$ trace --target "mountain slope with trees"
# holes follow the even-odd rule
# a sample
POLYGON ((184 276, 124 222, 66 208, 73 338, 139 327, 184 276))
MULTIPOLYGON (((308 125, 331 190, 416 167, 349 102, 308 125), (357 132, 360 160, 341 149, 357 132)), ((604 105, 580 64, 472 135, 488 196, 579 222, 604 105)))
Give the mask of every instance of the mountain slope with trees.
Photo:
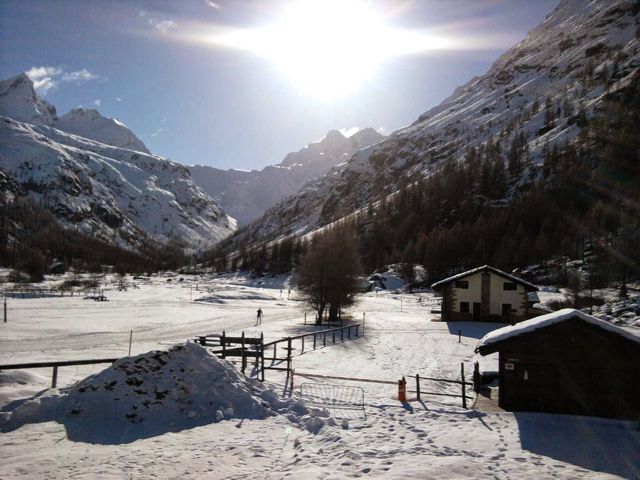
POLYGON ((501 56, 484 76, 477 77, 458 89, 438 106, 425 113, 412 125, 393 133, 380 143, 357 153, 348 162, 330 175, 309 183, 298 193, 271 209, 260 219, 237 233, 239 243, 262 241, 284 235, 311 231, 351 213, 437 171, 450 159, 463 163, 469 149, 475 147, 484 151, 497 150, 516 181, 505 195, 487 197, 488 201, 507 202, 521 187, 541 175, 546 151, 561 147, 566 142, 577 141, 585 119, 592 117, 607 94, 629 85, 640 64, 639 51, 638 3, 630 0, 600 1, 563 0, 541 25, 532 30, 524 40, 501 56))
POLYGON ((179 242, 185 248, 199 250, 211 246, 235 230, 235 222, 201 189, 194 184, 187 168, 170 160, 139 151, 112 145, 54 128, 60 122, 73 131, 89 133, 94 138, 108 137, 115 143, 130 142, 121 134, 125 128, 93 112, 76 110, 58 120, 53 107, 40 99, 34 91, 32 82, 24 75, 2 83, 9 85, 0 96, 2 107, 21 105, 15 116, 32 119, 34 123, 0 116, 0 171, 16 185, 17 189, 6 193, 7 200, 26 197, 40 207, 51 212, 63 227, 75 229, 83 235, 97 238, 104 242, 135 249, 150 240, 163 244, 179 242))
POLYGON ((543 261, 553 255, 584 256, 585 250, 596 250, 617 266, 608 271, 622 280, 632 271, 638 275, 638 221, 639 147, 637 138, 640 55, 639 3, 626 0, 584 2, 563 0, 541 25, 530 32, 527 38, 500 57, 485 75, 473 79, 438 106, 421 116, 414 124, 391 135, 380 144, 357 153, 338 173, 314 182, 266 213, 264 217, 238 232, 227 248, 250 252, 249 246, 302 234, 344 217, 357 231, 365 268, 370 270, 395 261, 424 263, 429 279, 450 271, 487 262, 506 269, 543 261))

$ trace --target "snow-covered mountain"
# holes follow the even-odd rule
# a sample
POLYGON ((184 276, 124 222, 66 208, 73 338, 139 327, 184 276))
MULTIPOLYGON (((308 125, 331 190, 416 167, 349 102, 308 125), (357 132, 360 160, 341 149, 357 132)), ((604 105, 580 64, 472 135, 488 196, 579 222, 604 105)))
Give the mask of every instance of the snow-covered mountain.
POLYGON ((53 126, 58 129, 70 133, 95 140, 110 145, 151 154, 150 152, 141 140, 119 120, 102 116, 97 110, 93 109, 76 108, 55 120, 53 126))
POLYGON ((237 223, 223 211, 207 193, 193 183, 189 170, 178 163, 147 153, 144 146, 128 129, 115 121, 101 116, 98 112, 75 110, 57 120, 54 108, 33 93, 33 85, 25 74, 1 83, 0 112, 8 116, 0 116, 0 179, 4 178, 0 185, 5 196, 26 195, 40 205, 52 211, 63 225, 77 229, 83 233, 122 245, 134 247, 147 237, 163 242, 177 238, 194 250, 211 246, 234 231, 237 223), (61 130, 60 126, 78 133, 74 134, 61 130), (108 145, 106 140, 119 145, 108 145), (91 137, 105 140, 101 142, 91 137))
POLYGON ((529 32, 526 38, 497 59, 486 74, 472 79, 437 106, 423 114, 411 125, 395 132, 379 143, 356 153, 346 163, 336 166, 329 174, 309 182, 297 193, 267 211, 263 217, 238 233, 238 242, 269 239, 288 234, 302 234, 353 212, 392 193, 423 176, 428 176, 438 169, 446 159, 463 160, 470 148, 490 144, 506 153, 515 144, 522 143, 519 148, 525 160, 518 182, 512 182, 512 195, 521 186, 540 175, 544 152, 556 145, 576 140, 581 128, 581 119, 592 116, 606 95, 637 81, 640 65, 640 3, 634 0, 562 0, 544 22, 529 32))
POLYGON ((57 129, 114 146, 139 151, 150 154, 150 152, 141 140, 119 120, 102 116, 98 111, 91 109, 77 108, 58 118, 55 107, 39 97, 35 91, 32 81, 25 72, 0 82, 0 114, 20 121, 34 124, 51 126, 57 129))
POLYGON ((322 139, 309 145, 298 151, 287 154, 281 163, 268 166, 259 171, 223 170, 205 166, 190 166, 194 181, 217 200, 222 207, 242 225, 248 224, 284 198, 295 193, 309 180, 323 176, 334 167, 345 162, 358 150, 380 142, 385 137, 372 128, 366 128, 348 137, 336 130, 332 130, 322 139))
POLYGON ((0 81, 0 115, 9 116, 19 121, 42 125, 51 125, 56 117, 56 111, 55 107, 37 96, 33 83, 26 73, 22 73, 18 75, 5 80, 0 81))

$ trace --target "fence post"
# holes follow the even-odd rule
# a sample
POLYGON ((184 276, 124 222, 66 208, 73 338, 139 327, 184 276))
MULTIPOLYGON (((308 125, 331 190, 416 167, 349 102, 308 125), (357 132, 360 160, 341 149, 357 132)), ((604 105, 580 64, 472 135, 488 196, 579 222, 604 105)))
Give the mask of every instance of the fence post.
POLYGON ((323 334, 323 347, 326 347, 326 330, 323 334))
POLYGON ((241 340, 241 348, 242 364, 242 368, 241 370, 243 374, 245 373, 247 361, 246 362, 245 347, 245 335, 244 331, 242 331, 241 340))
POLYGON ((7 323, 7 304, 6 295, 3 295, 4 299, 4 323, 7 323))
POLYGON ((461 343, 461 338, 462 330, 460 330, 458 331, 459 337, 458 343, 461 343))
POLYGON ((358 337, 359 337, 359 324, 355 326, 355 336, 358 337))
POLYGON ((416 374, 416 384, 417 400, 420 401, 421 399, 420 383, 420 379, 419 374, 416 374))
POLYGON ((52 388, 56 388, 57 382, 58 370, 58 366, 54 366, 53 368, 52 387, 52 388))
POLYGON ((301 339, 302 344, 301 347, 301 354, 305 353, 304 352, 305 341, 305 337, 303 336, 301 339))
POLYGON ((199 336, 199 342, 201 346, 206 346, 206 337, 204 336, 199 336))
POLYGON ((345 341, 344 340, 344 328, 342 328, 340 329, 341 335, 341 342, 345 341))
POLYGON ((292 341, 291 337, 288 337, 287 340, 287 351, 288 349, 287 357, 289 361, 292 355, 292 341))
POLYGON ((277 344, 277 342, 273 344, 273 356, 272 363, 275 362, 276 358, 277 344))
POLYGON ((223 360, 226 356, 226 338, 225 331, 223 330, 221 338, 222 347, 222 351, 221 358, 223 358, 223 360))
POLYGON ((351 339, 351 326, 349 326, 348 329, 348 339, 351 339))
POLYGON ((317 336, 314 332, 313 339, 313 348, 315 351, 316 347, 317 340, 316 338, 317 336))
POLYGON ((265 379, 264 368, 264 334, 265 333, 261 332, 260 352, 261 370, 261 381, 263 381, 263 383, 265 379))
POLYGON ((336 330, 335 329, 332 331, 333 335, 333 344, 335 344, 335 334, 336 330))
POLYGON ((464 364, 465 363, 461 362, 461 377, 462 385, 461 383, 462 391, 462 404, 463 408, 467 408, 466 390, 465 379, 464 364))
POLYGON ((475 360, 474 365, 473 380, 473 384, 474 392, 479 392, 480 386, 479 362, 475 360))

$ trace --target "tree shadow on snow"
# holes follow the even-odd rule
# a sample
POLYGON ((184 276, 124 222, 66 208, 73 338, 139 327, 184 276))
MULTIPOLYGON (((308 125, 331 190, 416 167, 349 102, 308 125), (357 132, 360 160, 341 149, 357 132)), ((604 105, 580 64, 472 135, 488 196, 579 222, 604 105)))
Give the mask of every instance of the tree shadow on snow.
POLYGON ((640 433, 637 422, 630 422, 588 417, 577 416, 519 412, 514 414, 518 424, 522 449, 590 470, 616 475, 626 478, 640 478, 640 433))

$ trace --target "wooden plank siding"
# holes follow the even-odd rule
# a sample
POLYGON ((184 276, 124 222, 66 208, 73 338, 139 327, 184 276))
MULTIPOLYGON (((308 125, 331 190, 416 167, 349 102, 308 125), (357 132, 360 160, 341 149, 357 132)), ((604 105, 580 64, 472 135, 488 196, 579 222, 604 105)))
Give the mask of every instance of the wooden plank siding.
POLYGON ((495 347, 499 354, 499 369, 500 373, 499 406, 507 410, 518 411, 534 411, 593 416, 622 419, 640 420, 640 371, 637 367, 640 356, 640 344, 578 319, 572 319, 503 341, 495 347))

